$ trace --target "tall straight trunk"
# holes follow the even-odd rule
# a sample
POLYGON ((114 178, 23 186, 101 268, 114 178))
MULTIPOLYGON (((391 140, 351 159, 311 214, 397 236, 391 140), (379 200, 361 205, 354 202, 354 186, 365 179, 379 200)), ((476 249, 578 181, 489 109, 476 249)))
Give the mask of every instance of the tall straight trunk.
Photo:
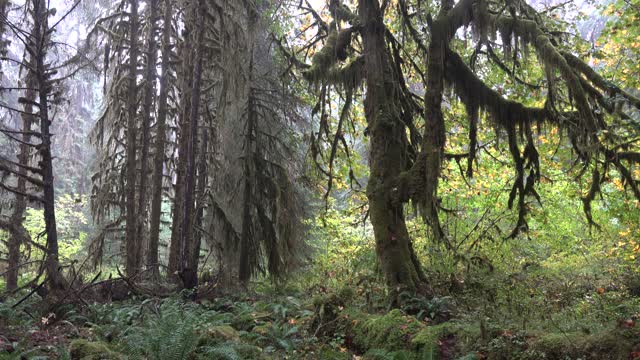
POLYGON ((194 225, 194 197, 196 182, 196 153, 198 141, 198 134, 200 95, 200 90, 202 74, 202 57, 204 36, 203 15, 206 10, 203 6, 205 0, 198 0, 197 5, 194 9, 194 19, 197 19, 196 24, 202 24, 197 28, 196 45, 194 52, 194 64, 191 91, 191 96, 189 120, 189 132, 187 144, 186 163, 186 170, 184 184, 184 192, 181 225, 181 263, 180 272, 184 283, 184 287, 189 289, 197 286, 197 262, 193 263, 195 248, 193 231, 194 225))
POLYGON ((247 40, 251 44, 247 53, 249 62, 247 92, 247 119, 244 146, 245 151, 243 168, 244 185, 243 204, 242 225, 240 237, 239 262, 238 276, 241 283, 246 286, 258 265, 258 247, 253 230, 252 222, 258 219, 253 219, 252 210, 255 206, 254 201, 254 191, 260 191, 256 188, 256 146, 258 113, 257 112, 254 85, 254 48, 255 38, 254 25, 258 20, 257 14, 253 8, 247 5, 246 9, 248 18, 247 40))
POLYGON ((426 155, 425 204, 426 219, 431 228, 434 240, 447 243, 438 216, 437 191, 446 136, 445 131, 444 117, 442 111, 442 100, 444 88, 444 51, 451 36, 447 21, 442 23, 441 18, 446 16, 446 12, 450 9, 449 0, 442 0, 441 13, 431 27, 432 35, 428 50, 427 80, 425 96, 425 133, 423 139, 423 148, 426 155))
POLYGON ((127 114, 126 175, 126 222, 125 233, 126 255, 126 272, 128 276, 132 276, 136 274, 140 271, 141 259, 141 249, 140 242, 136 235, 136 214, 136 186, 137 174, 136 170, 137 130, 137 84, 136 79, 137 73, 138 51, 138 33, 139 29, 138 6, 138 0, 130 0, 129 30, 130 34, 129 64, 128 85, 127 114))
POLYGON ((251 210, 253 206, 252 196, 254 177, 253 171, 254 151, 254 135, 256 118, 255 113, 252 90, 251 89, 248 101, 248 115, 245 138, 244 173, 243 175, 245 180, 243 202, 243 212, 242 227, 240 239, 239 279, 245 286, 251 276, 251 271, 256 260, 256 251, 252 231, 251 223, 253 220, 251 214, 251 210))
POLYGON ((165 0, 162 40, 162 59, 160 83, 160 92, 158 100, 158 113, 156 126, 157 130, 155 142, 155 147, 154 162, 152 180, 152 191, 150 223, 150 232, 147 253, 147 267, 150 269, 152 278, 157 278, 159 274, 158 263, 158 253, 160 226, 162 211, 163 170, 165 159, 166 125, 167 109, 169 69, 171 58, 171 42, 172 0, 165 0))
MULTIPOLYGON (((200 148, 197 170, 198 174, 196 187, 198 191, 196 191, 198 198, 196 206, 195 223, 198 229, 203 229, 204 211, 204 205, 206 202, 206 194, 205 192, 208 187, 207 164, 207 151, 209 144, 209 131, 208 129, 202 132, 202 141, 200 148)), ((193 245, 193 250, 191 250, 190 267, 197 269, 199 261, 200 249, 202 241, 202 231, 198 231, 194 236, 193 245)))
MULTIPOLYGON (((8 246, 8 269, 6 273, 6 289, 10 291, 16 289, 18 280, 20 261, 20 246, 30 240, 29 234, 23 225, 24 219, 24 213, 26 209, 26 197, 21 194, 26 194, 26 181, 23 176, 28 174, 24 168, 18 168, 18 173, 14 206, 10 221, 10 235, 8 246)), ((25 99, 24 112, 21 117, 22 119, 22 129, 23 133, 19 147, 18 162, 20 165, 29 166, 30 145, 31 137, 29 134, 32 125, 34 121, 33 116, 33 104, 36 99, 36 94, 35 87, 37 86, 34 81, 35 74, 29 69, 26 78, 25 87, 29 88, 25 91, 25 99)), ((25 58, 25 63, 30 62, 25 58)))
POLYGON ((69 286, 59 270, 59 252, 56 223, 55 206, 54 180, 51 147, 51 136, 50 127, 51 121, 48 115, 49 109, 48 98, 51 85, 48 79, 48 70, 45 63, 47 49, 50 45, 48 22, 48 11, 45 0, 33 0, 34 9, 33 13, 34 25, 34 60, 31 66, 35 66, 38 91, 39 118, 42 141, 40 148, 41 161, 40 165, 43 179, 44 218, 47 237, 47 255, 45 264, 49 290, 58 291, 65 289, 69 286))
POLYGON ((170 248, 168 268, 170 276, 176 275, 180 269, 181 253, 181 230, 184 202, 184 182, 186 174, 187 162, 187 151, 189 139, 189 122, 193 67, 193 49, 192 45, 193 39, 191 35, 192 23, 196 22, 185 21, 185 28, 183 32, 184 37, 181 42, 179 50, 179 56, 181 63, 178 86, 181 92, 180 101, 180 105, 181 109, 179 117, 178 130, 178 156, 176 168, 176 182, 174 190, 174 198, 172 222, 172 228, 170 248))
POLYGON ((364 102, 365 114, 370 131, 370 178, 367 189, 371 221, 374 231, 378 259, 390 289, 396 292, 407 290, 411 291, 418 290, 424 282, 421 267, 414 255, 404 216, 403 204, 392 201, 388 190, 389 186, 406 167, 407 161, 405 152, 406 134, 399 114, 394 76, 385 42, 385 28, 378 0, 359 0, 359 13, 363 27, 361 31, 365 59, 366 97, 364 102))
MULTIPOLYGON (((0 0, 0 18, 5 18, 8 14, 8 9, 10 2, 9 0, 0 0)), ((6 52, 7 43, 3 42, 0 42, 0 56, 5 56, 6 52)), ((0 21, 0 38, 2 37, 6 29, 6 25, 4 21, 0 21)), ((0 63, 0 78, 2 75, 2 66, 0 63)))
POLYGON ((147 224, 147 178, 149 166, 150 129, 151 119, 151 113, 153 110, 153 101, 155 93, 157 50, 155 35, 157 13, 159 0, 150 0, 148 5, 149 7, 147 19, 148 27, 146 37, 147 46, 146 53, 146 61, 144 91, 144 99, 142 115, 142 147, 140 165, 140 178, 138 206, 137 239, 142 252, 146 232, 145 228, 147 224))

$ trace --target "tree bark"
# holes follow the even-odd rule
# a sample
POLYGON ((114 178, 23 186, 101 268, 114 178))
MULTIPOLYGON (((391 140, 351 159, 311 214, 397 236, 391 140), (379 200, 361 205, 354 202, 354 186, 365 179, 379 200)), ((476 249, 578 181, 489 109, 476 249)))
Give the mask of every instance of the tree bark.
POLYGON ((33 14, 34 24, 34 55, 36 74, 38 89, 39 117, 42 142, 40 147, 41 163, 41 168, 44 186, 43 191, 45 227, 47 235, 47 253, 45 266, 49 289, 53 291, 63 291, 69 286, 60 271, 55 208, 55 196, 53 166, 52 162, 50 125, 51 121, 48 115, 49 107, 48 102, 49 90, 51 85, 48 79, 48 70, 45 64, 47 48, 50 46, 48 22, 48 11, 45 0, 33 0, 34 8, 33 14))
MULTIPOLYGON (((186 153, 186 168, 181 225, 180 230, 181 234, 181 261, 180 274, 185 288, 191 289, 197 286, 197 272, 198 264, 195 252, 200 250, 196 248, 196 242, 193 230, 195 224, 193 215, 195 206, 196 168, 198 137, 199 113, 202 70, 202 57, 204 37, 204 26, 198 26, 196 37, 196 45, 194 51, 194 65, 191 86, 191 97, 189 119, 189 130, 186 153)), ((198 0, 196 4, 194 0, 194 14, 195 24, 204 24, 204 0, 198 0)))
POLYGON ((182 220, 184 205, 184 187, 187 165, 187 152, 189 137, 189 128, 191 92, 193 71, 193 67, 192 26, 196 22, 190 21, 185 21, 185 26, 180 44, 178 57, 181 59, 181 67, 179 75, 178 87, 180 91, 180 111, 178 123, 178 156, 176 168, 176 183, 174 189, 174 199, 172 219, 172 228, 169 259, 168 265, 169 275, 176 279, 181 266, 181 239, 182 220))
MULTIPOLYGON (((10 236, 8 244, 8 269, 6 275, 6 290, 11 291, 17 288, 20 263, 20 245, 30 241, 30 236, 23 224, 24 220, 24 213, 26 209, 27 199, 22 194, 26 193, 26 181, 23 176, 27 176, 27 171, 23 168, 18 167, 15 201, 12 214, 9 223, 9 228, 10 236)), ((25 166, 29 166, 30 148, 28 144, 31 140, 31 127, 34 122, 33 115, 33 103, 36 99, 36 92, 35 88, 37 85, 34 81, 35 74, 29 70, 26 76, 25 87, 29 89, 25 93, 25 97, 27 101, 24 106, 24 112, 21 117, 22 119, 22 135, 21 142, 19 146, 18 163, 25 166)), ((25 56, 24 62, 29 63, 25 56)))
POLYGON ((126 254, 126 275, 133 276, 140 271, 141 259, 141 249, 140 242, 136 235, 137 221, 136 214, 136 185, 137 181, 136 161, 137 139, 137 83, 136 78, 137 74, 138 52, 138 33, 139 29, 138 0, 130 0, 129 33, 130 40, 129 59, 127 114, 126 177, 126 223, 125 232, 126 254))
POLYGON ((171 40, 172 0, 165 0, 162 41, 162 59, 160 83, 160 92, 158 100, 157 132, 155 140, 155 147, 154 162, 152 180, 152 191, 150 223, 150 234, 147 252, 147 266, 151 272, 151 277, 154 279, 159 276, 158 261, 158 253, 160 226, 162 211, 163 170, 165 159, 166 126, 167 110, 169 69, 171 60, 171 40))
MULTIPOLYGON (((7 9, 10 2, 9 0, 0 0, 0 16, 5 17, 9 14, 8 13, 7 9)), ((0 42, 0 55, 5 56, 6 52, 7 43, 3 42, 0 42)), ((4 21, 0 21, 0 39, 3 35, 5 30, 5 23, 4 21)), ((2 64, 0 64, 0 78, 2 75, 2 64)))
MULTIPOLYGON (((254 135, 256 124, 256 110, 254 104, 253 84, 250 82, 250 87, 248 96, 248 112, 245 139, 244 170, 244 186, 242 227, 240 239, 239 280, 245 286, 251 278, 251 270, 255 267, 257 251, 252 232, 252 220, 253 197, 252 193, 255 179, 254 168, 254 135)), ((250 66, 250 72, 253 73, 253 66, 250 66)))
POLYGON ((431 229, 434 240, 446 243, 445 235, 440 223, 438 213, 438 202, 437 193, 446 136, 445 131, 444 117, 442 111, 442 99, 444 88, 444 74, 445 50, 448 45, 449 39, 447 32, 448 21, 440 19, 446 18, 447 7, 444 3, 448 0, 444 0, 439 18, 431 26, 432 37, 428 49, 427 82, 425 96, 425 129, 423 139, 423 151, 426 156, 425 163, 425 218, 431 229))
MULTIPOLYGON (((157 48, 155 34, 159 0, 150 0, 148 4, 149 8, 147 19, 148 25, 146 37, 147 46, 146 55, 144 98, 142 117, 142 146, 140 166, 140 180, 138 206, 137 239, 142 252, 145 236, 148 232, 145 229, 147 222, 147 182, 150 140, 150 126, 152 118, 151 112, 153 111, 153 101, 155 94, 157 48)), ((154 262, 157 267, 157 254, 154 262)), ((158 136, 165 137, 164 133, 158 136)))
POLYGON ((390 288, 395 293, 420 290, 425 283, 419 263, 414 254, 405 221, 403 204, 392 200, 388 188, 407 167, 406 149, 407 143, 405 129, 399 114, 398 96, 394 82, 394 76, 385 42, 385 30, 382 14, 377 0, 359 0, 359 11, 362 27, 361 31, 365 61, 366 97, 364 102, 365 114, 370 131, 370 177, 367 189, 371 222, 373 226, 376 243, 376 250, 380 265, 390 288))

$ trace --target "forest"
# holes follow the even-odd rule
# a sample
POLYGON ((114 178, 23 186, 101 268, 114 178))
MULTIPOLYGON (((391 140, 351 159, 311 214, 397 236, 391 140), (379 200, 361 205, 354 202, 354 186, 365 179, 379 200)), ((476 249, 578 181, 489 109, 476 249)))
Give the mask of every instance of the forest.
POLYGON ((221 359, 435 360, 640 359, 640 0, 0 0, 0 359, 221 359))

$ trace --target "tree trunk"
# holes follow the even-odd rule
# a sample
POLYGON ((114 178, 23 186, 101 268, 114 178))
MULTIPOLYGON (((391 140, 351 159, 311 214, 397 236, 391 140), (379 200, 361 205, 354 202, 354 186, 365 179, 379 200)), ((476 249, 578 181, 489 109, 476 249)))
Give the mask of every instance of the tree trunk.
POLYGON ((126 225, 125 232, 126 254, 126 272, 128 276, 133 276, 140 271, 141 258, 141 251, 140 242, 136 235, 137 222, 136 219, 136 190, 137 174, 136 169, 137 131, 136 127, 137 111, 137 84, 136 79, 137 73, 138 51, 138 33, 139 29, 138 6, 138 0, 130 0, 129 30, 130 34, 129 64, 128 83, 127 116, 126 182, 126 225))
MULTIPOLYGON (((147 183, 150 140, 150 135, 151 113, 153 110, 153 101, 155 94, 156 68, 157 50, 155 34, 157 13, 158 13, 158 0, 150 0, 148 5, 149 9, 147 19, 147 35, 146 66, 143 110, 142 115, 142 151, 140 165, 141 169, 140 174, 140 179, 138 209, 137 236, 136 237, 142 252, 145 236, 148 232, 145 229, 147 222, 147 183)), ((157 255, 154 263, 157 263, 157 255)))
POLYGON ((40 147, 41 163, 41 168, 44 186, 43 191, 45 227, 47 235, 47 255, 45 264, 48 284, 51 291, 60 291, 65 289, 69 286, 60 271, 57 231, 56 223, 54 181, 51 148, 51 138, 50 127, 51 121, 48 115, 49 107, 48 102, 49 90, 51 86, 48 80, 48 71, 45 64, 46 51, 50 44, 49 38, 48 17, 49 13, 44 0, 33 0, 34 8, 33 14, 34 22, 34 63, 36 70, 36 79, 38 87, 39 113, 42 142, 40 147))
MULTIPOLYGON (((181 225, 181 238, 180 242, 181 248, 181 261, 180 274, 183 281, 184 288, 191 289, 197 286, 197 271, 198 263, 193 261, 195 251, 200 250, 195 248, 195 238, 193 230, 195 224, 193 213, 194 213, 196 178, 196 153, 198 141, 198 135, 200 96, 200 89, 202 74, 202 57, 204 37, 204 26, 197 27, 196 44, 194 51, 194 65, 191 86, 191 98, 189 118, 189 131, 187 145, 187 151, 185 155, 187 160, 186 167, 181 225)), ((198 0, 197 5, 193 8, 194 14, 195 24, 204 24, 204 0, 198 0)))
POLYGON ((395 94, 394 76, 385 42, 385 30, 378 0, 359 0, 359 13, 363 27, 361 31, 365 60, 366 96, 364 103, 365 114, 370 131, 370 177, 367 189, 371 222, 373 226, 376 243, 376 250, 379 261, 389 287, 394 292, 421 290, 425 283, 419 263, 414 254, 405 222, 403 204, 391 199, 390 186, 407 167, 406 151, 407 141, 404 126, 400 118, 398 99, 399 94, 395 94))
MULTIPOLYGON (((255 268, 257 252, 255 241, 252 232, 252 221, 254 221, 252 215, 253 201, 253 197, 252 193, 255 181, 254 166, 254 135, 256 124, 256 110, 254 104, 253 84, 250 82, 250 87, 248 96, 248 112, 245 138, 244 171, 243 175, 245 180, 244 185, 243 208, 242 228, 241 232, 240 241, 239 280, 245 286, 251 278, 251 270, 255 268)), ((253 66, 250 66, 250 72, 253 73, 253 66)))
POLYGON ((162 211, 163 170, 165 159, 166 125, 167 109, 169 69, 171 58, 171 31, 172 11, 171 0, 165 0, 164 5, 164 16, 162 40, 162 59, 160 85, 160 91, 158 102, 157 132, 155 142, 155 150, 152 180, 152 191, 150 223, 150 234, 147 252, 147 266, 150 270, 152 279, 159 277, 158 260, 158 253, 160 226, 162 211))
MULTIPOLYGON (((5 19, 8 14, 8 6, 11 2, 8 0, 0 0, 0 15, 5 19)), ((5 57, 6 53, 6 48, 8 44, 5 42, 0 41, 0 55, 5 57)), ((5 28, 5 23, 4 21, 0 21, 0 37, 1 39, 4 34, 5 28)), ((2 65, 0 62, 0 78, 2 78, 2 65)))
POLYGON ((427 80, 425 96, 425 131, 423 139, 423 150, 426 155, 425 165, 425 215, 427 222, 431 227, 434 240, 448 244, 438 216, 438 205, 437 193, 446 136, 445 131, 444 117, 442 111, 442 99, 444 88, 444 53, 449 40, 448 29, 448 21, 442 19, 446 19, 446 12, 451 8, 447 0, 442 0, 442 7, 439 17, 431 26, 432 35, 428 51, 427 80))
POLYGON ((187 162, 187 152, 189 137, 189 128, 191 92, 191 82, 193 74, 193 50, 192 43, 193 39, 191 35, 192 25, 196 22, 185 21, 183 33, 183 37, 180 42, 179 57, 182 65, 180 70, 178 86, 181 92, 180 97, 180 105, 181 109, 178 122, 178 156, 176 168, 176 183, 174 189, 174 199, 172 219, 172 228, 168 268, 170 276, 175 277, 180 269, 181 263, 181 228, 184 204, 184 182, 186 174, 187 162))
MULTIPOLYGON (((198 174, 197 182, 196 186, 198 199, 196 208, 195 223, 198 229, 202 229, 203 227, 206 190, 208 187, 207 164, 207 149, 209 145, 209 135, 208 130, 205 130, 202 135, 202 142, 200 146, 200 150, 197 170, 198 174)), ((193 245, 191 250, 190 267, 197 270, 199 262, 202 239, 202 231, 198 230, 194 235, 193 245)))
MULTIPOLYGON (((22 177, 27 175, 27 171, 23 168, 18 167, 18 173, 14 207, 10 220, 9 226, 10 236, 8 244, 8 269, 6 275, 6 290, 11 291, 17 288, 20 263, 20 245, 30 241, 30 236, 24 227, 24 213, 26 209, 27 201, 26 197, 20 194, 27 193, 26 184, 26 180, 22 177)), ((33 115, 33 103, 36 99, 36 91, 34 90, 37 85, 34 81, 35 75, 30 69, 26 76, 25 87, 29 89, 25 93, 25 97, 27 101, 24 106, 24 112, 21 117, 22 119, 22 129, 23 133, 19 147, 20 151, 18 155, 18 163, 25 166, 29 166, 30 148, 29 144, 31 140, 29 133, 34 122, 33 115)), ((25 58, 24 62, 29 64, 29 60, 25 58)))

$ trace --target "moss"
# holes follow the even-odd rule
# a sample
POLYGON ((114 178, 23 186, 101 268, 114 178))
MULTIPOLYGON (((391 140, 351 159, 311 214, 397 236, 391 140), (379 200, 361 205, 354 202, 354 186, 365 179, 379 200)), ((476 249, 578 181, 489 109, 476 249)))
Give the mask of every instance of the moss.
POLYGON ((355 295, 354 290, 347 287, 344 287, 337 292, 314 297, 313 302, 314 310, 314 314, 310 330, 318 336, 333 336, 334 333, 338 325, 338 318, 342 309, 352 300, 355 295))
POLYGON ((269 322, 268 324, 260 325, 253 328, 252 331, 253 332, 260 335, 265 336, 271 332, 272 326, 269 322))
POLYGON ((94 360, 118 360, 124 358, 119 354, 109 349, 106 344, 99 342, 92 342, 83 339, 79 339, 71 342, 69 349, 71 359, 94 360))
POLYGON ((480 326, 476 324, 472 324, 452 322, 447 322, 440 324, 426 327, 419 332, 413 337, 412 342, 413 347, 418 349, 419 353, 424 355, 429 354, 434 357, 439 353, 438 344, 441 339, 452 336, 455 337, 454 346, 455 353, 462 354, 475 350, 482 342, 486 341, 490 338, 497 336, 500 331, 499 329, 485 329, 484 334, 480 326))
POLYGON ((237 341, 240 337, 239 332, 232 327, 228 325, 221 325, 219 326, 214 326, 207 329, 205 336, 212 340, 229 341, 237 341))
POLYGON ((235 316, 235 317, 231 323, 231 326, 235 329, 242 331, 248 331, 252 329, 256 324, 256 320, 264 316, 261 312, 256 315, 248 312, 245 313, 241 313, 235 316))
POLYGON ((546 358, 553 359, 557 359, 564 358, 568 353, 577 358, 578 357, 589 359, 624 359, 628 357, 630 353, 640 345, 640 330, 636 329, 614 329, 598 333, 589 335, 580 332, 570 333, 552 333, 543 335, 534 340, 531 346, 531 350, 545 354, 546 358))
POLYGON ((339 289, 338 296, 345 305, 352 301, 355 296, 355 292, 352 287, 347 286, 343 286, 340 290, 339 289))
POLYGON ((262 350, 260 347, 252 345, 244 344, 236 344, 235 348, 239 355, 244 359, 259 359, 263 358, 262 350))
POLYGON ((384 315, 372 315, 362 319, 353 319, 352 323, 353 341, 358 348, 366 350, 371 349, 382 349, 392 351, 414 348, 412 341, 415 335, 425 328, 425 325, 416 320, 414 317, 404 315, 401 310, 395 309, 384 315))
POLYGON ((455 331, 455 326, 448 322, 437 325, 426 327, 419 332, 415 336, 412 340, 413 345, 419 348, 432 346, 436 345, 438 341, 442 336, 454 333, 455 331))
POLYGON ((326 346, 318 351, 318 359, 335 360, 350 360, 353 358, 352 353, 340 351, 326 346))
POLYGON ((416 353, 404 350, 396 351, 392 351, 394 352, 378 349, 370 350, 362 356, 363 360, 415 360, 421 359, 416 353))

